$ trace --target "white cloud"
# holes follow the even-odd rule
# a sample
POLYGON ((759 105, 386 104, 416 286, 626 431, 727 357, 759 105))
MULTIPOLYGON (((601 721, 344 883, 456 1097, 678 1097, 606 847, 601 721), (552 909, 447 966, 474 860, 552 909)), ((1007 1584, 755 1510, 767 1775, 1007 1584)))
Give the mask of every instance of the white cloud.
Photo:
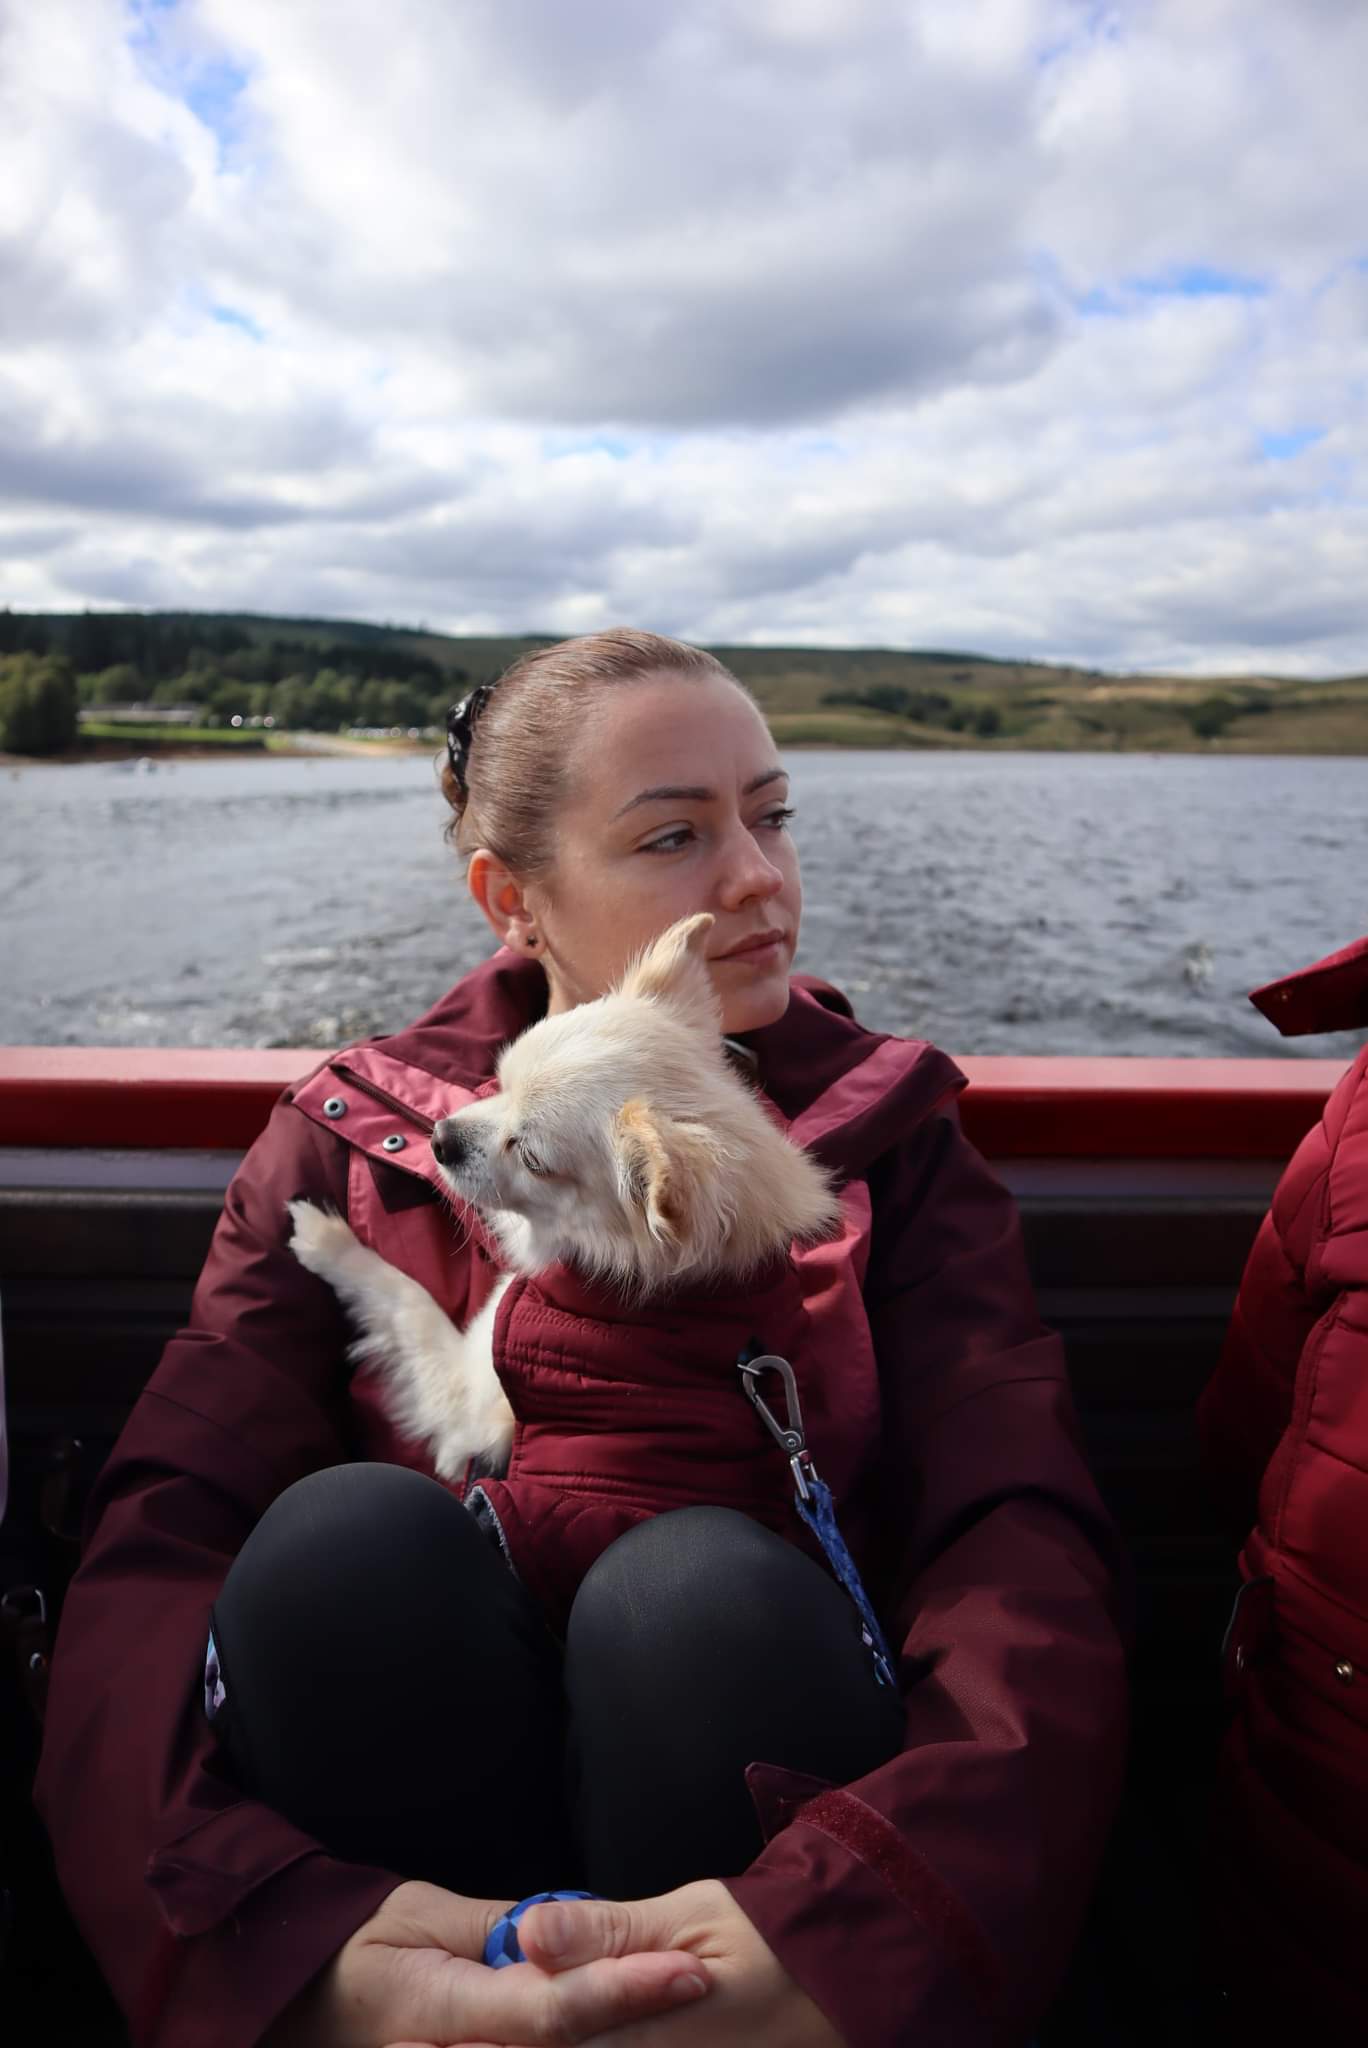
POLYGON ((50 0, 0 16, 0 603, 199 605, 421 619, 454 629, 579 629, 626 616, 699 637, 950 644, 1207 672, 1228 662, 1312 673, 1368 665, 1361 571, 1368 430, 1368 241, 1362 223, 1368 142, 1354 99, 1368 63, 1368 13, 1327 0, 1116 0, 917 0, 580 0, 443 1, 50 0))

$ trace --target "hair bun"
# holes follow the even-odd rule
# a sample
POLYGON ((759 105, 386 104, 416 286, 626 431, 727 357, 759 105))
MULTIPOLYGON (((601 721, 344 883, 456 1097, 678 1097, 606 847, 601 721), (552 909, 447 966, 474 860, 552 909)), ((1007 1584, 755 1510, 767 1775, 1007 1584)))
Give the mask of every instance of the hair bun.
POLYGON ((447 721, 447 753, 453 777, 463 799, 467 794, 466 769, 476 726, 496 685, 492 682, 484 682, 474 689, 449 710, 447 721))

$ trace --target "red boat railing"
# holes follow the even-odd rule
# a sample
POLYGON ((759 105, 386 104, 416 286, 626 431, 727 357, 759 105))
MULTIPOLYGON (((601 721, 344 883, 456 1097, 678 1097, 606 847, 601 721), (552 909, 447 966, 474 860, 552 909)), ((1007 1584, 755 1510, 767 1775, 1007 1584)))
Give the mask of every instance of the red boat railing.
MULTIPOLYGON (((962 1105, 966 1130, 985 1155, 996 1158, 1284 1158, 1313 1124, 1346 1064, 1339 1060, 969 1056, 958 1060, 970 1082, 962 1105)), ((0 1147, 245 1148, 261 1130, 280 1091, 313 1070, 324 1056, 315 1050, 0 1047, 0 1147)))

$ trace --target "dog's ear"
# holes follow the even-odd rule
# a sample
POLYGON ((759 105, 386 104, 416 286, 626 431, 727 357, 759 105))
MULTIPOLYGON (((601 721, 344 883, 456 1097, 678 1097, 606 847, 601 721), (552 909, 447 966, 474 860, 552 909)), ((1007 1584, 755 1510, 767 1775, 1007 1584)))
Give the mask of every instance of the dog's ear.
POLYGON ((621 1191, 630 1206, 642 1215, 653 1237, 677 1243, 685 1220, 671 1168, 671 1160, 661 1132, 644 1099, 630 1099, 618 1112, 614 1131, 621 1191))
POLYGON ((659 1243, 678 1246, 695 1237, 697 1226, 707 1227, 706 1202, 700 1202, 708 1184, 710 1159, 706 1131, 656 1115, 641 1098, 624 1103, 617 1116, 614 1133, 620 1185, 624 1198, 642 1217, 651 1236, 659 1243))
POLYGON ((670 1003, 683 1012, 688 1020, 715 1034, 721 1029, 721 1010, 706 963, 706 941, 716 919, 706 911, 679 921, 662 934, 627 970, 616 992, 623 995, 652 998, 670 1003))

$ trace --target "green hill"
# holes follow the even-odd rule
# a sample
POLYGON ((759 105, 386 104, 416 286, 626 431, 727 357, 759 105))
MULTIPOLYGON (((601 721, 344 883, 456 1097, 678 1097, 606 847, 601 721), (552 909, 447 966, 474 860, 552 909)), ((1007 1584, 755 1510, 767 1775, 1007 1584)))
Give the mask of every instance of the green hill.
MULTIPOLYGON (((720 646, 713 650, 752 689, 782 744, 800 745, 1342 753, 1368 753, 1368 674, 1310 682, 1261 674, 1199 679, 1105 673, 1101 670, 999 658, 966 651, 720 646)), ((26 653, 58 657, 74 671, 86 710, 133 700, 201 706, 205 727, 268 717, 278 727, 363 725, 394 730, 440 723, 450 699, 553 635, 454 637, 421 627, 236 613, 0 613, 0 657, 26 653)))

